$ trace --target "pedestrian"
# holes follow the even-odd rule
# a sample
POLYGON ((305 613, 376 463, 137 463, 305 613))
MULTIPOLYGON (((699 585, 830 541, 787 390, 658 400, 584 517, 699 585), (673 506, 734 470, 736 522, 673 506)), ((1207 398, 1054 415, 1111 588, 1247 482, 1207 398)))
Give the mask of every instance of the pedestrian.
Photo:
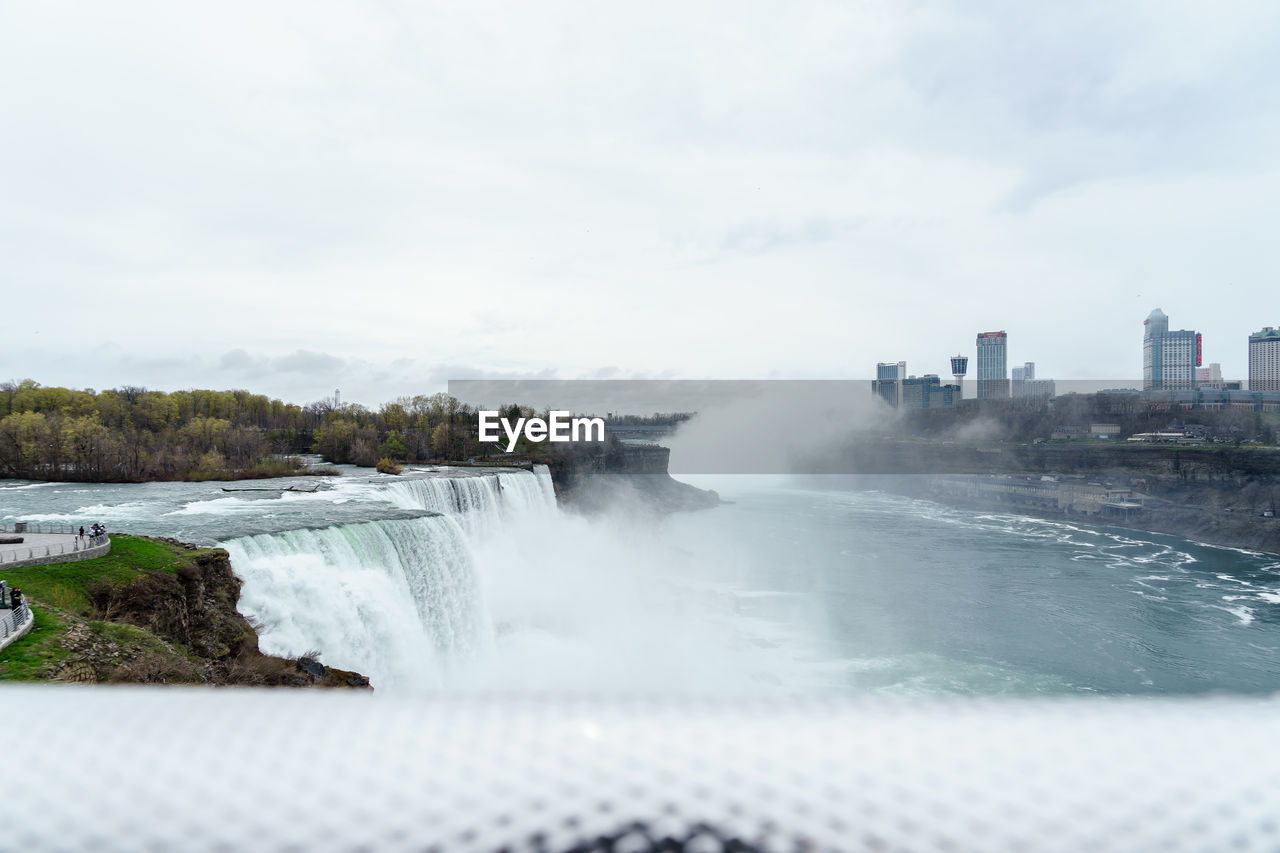
POLYGON ((79 537, 82 541, 85 537, 85 528, 82 526, 80 526, 79 531, 79 537))

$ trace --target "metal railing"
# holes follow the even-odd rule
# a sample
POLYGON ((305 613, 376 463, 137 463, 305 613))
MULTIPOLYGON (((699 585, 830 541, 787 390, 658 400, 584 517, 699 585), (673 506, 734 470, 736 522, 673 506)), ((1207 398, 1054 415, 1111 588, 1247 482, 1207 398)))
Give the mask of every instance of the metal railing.
POLYGON ((0 639, 6 639, 16 633, 27 620, 28 608, 25 602, 16 608, 0 610, 0 639))
POLYGON ((22 533, 41 534, 79 534, 80 525, 61 523, 10 522, 6 524, 0 524, 0 533, 21 535, 22 533))
POLYGON ((0 566, 7 562, 12 563, 88 550, 107 544, 109 540, 108 535, 78 537, 75 532, 69 532, 75 537, 69 542, 24 547, 20 545, 12 550, 0 545, 0 566))

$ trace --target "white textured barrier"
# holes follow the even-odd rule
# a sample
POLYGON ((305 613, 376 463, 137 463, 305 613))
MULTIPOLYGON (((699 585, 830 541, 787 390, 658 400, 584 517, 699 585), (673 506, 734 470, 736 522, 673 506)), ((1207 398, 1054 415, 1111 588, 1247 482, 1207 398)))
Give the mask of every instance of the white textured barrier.
POLYGON ((12 766, 41 768, 4 791, 9 824, 0 847, 26 851, 106 850, 411 851, 780 851, 1196 851, 1280 849, 1280 766, 1270 757, 1280 714, 1276 700, 1211 698, 1182 700, 1077 698, 1046 700, 849 701, 661 700, 554 697, 397 698, 343 693, 97 687, 78 690, 0 685, 8 737, 5 756, 12 766))

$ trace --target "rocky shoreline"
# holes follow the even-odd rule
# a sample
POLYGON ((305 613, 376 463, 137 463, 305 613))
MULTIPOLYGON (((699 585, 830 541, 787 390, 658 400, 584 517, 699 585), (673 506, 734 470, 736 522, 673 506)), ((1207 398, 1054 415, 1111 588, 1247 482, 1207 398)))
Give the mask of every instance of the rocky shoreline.
POLYGON ((1179 537, 1213 545, 1280 555, 1280 450, 1264 447, 1224 445, 1058 444, 962 443, 889 439, 855 443, 824 465, 828 472, 833 465, 845 473, 832 476, 811 476, 812 482, 845 488, 874 488, 962 507, 1111 526, 1179 537))
MULTIPOLYGON (((990 500, 967 498, 922 482, 885 489, 915 497, 924 498, 959 508, 1001 512, 1055 520, 1064 520, 1171 536, 1209 545, 1280 555, 1280 520, 1221 505, 1211 490, 1201 490, 1197 496, 1204 503, 1185 503, 1151 494, 1135 495, 1143 499, 1144 509, 1122 514, 1088 513, 1049 508, 1041 503, 1013 498, 990 500)), ((1193 500, 1191 495, 1183 495, 1183 500, 1193 500)))

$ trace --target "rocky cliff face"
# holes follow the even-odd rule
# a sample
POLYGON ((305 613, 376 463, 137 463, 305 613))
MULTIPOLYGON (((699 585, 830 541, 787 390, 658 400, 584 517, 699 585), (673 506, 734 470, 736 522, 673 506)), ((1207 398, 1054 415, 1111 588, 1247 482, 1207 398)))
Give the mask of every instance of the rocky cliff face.
POLYGON ((860 442, 849 446, 834 456, 828 454, 813 462, 810 473, 821 474, 1065 474, 1085 476, 1128 476, 1183 483, 1192 482, 1230 483, 1280 475, 1280 449, 1258 447, 1137 445, 1133 444, 1096 445, 1048 444, 1037 445, 948 443, 933 441, 902 441, 885 440, 860 442))
POLYGON ((1015 512, 1052 517, 1071 516, 1071 510, 1053 509, 1041 496, 1013 487, 975 501, 973 493, 938 488, 934 475, 966 474, 988 478, 992 476, 1037 481, 1047 476, 1065 488, 1074 483, 1129 490, 1140 499, 1143 507, 1108 517, 1101 513, 1089 520, 1233 547, 1280 553, 1280 452, 1264 447, 1104 445, 975 445, 881 441, 849 449, 840 461, 847 472, 858 472, 848 478, 848 485, 886 488, 963 505, 979 504, 1015 512))
POLYGON ((203 549, 170 540, 118 536, 110 556, 75 564, 75 572, 54 572, 49 566, 12 570, 27 573, 21 585, 26 588, 37 619, 33 632, 5 650, 0 662, 0 678, 53 681, 278 686, 370 687, 368 679, 359 674, 327 667, 310 655, 294 660, 262 654, 254 627, 236 610, 241 586, 223 549, 203 549))
POLYGON ((714 491, 700 489, 672 478, 668 472, 669 448, 653 445, 632 445, 614 441, 602 448, 591 445, 570 445, 552 460, 549 466, 558 499, 572 508, 586 512, 594 512, 625 502, 656 512, 668 512, 707 508, 720 504, 719 497, 714 491))
MULTIPOLYGON (((329 668, 308 655, 294 661, 261 654, 255 629, 237 610, 242 583, 232 570, 227 552, 219 548, 201 552, 191 563, 178 566, 176 572, 144 572, 127 586, 98 585, 90 588, 90 597, 98 611, 113 621, 135 625, 166 642, 187 647, 194 656, 196 680, 204 683, 276 686, 370 687, 368 679, 356 673, 329 668)), ((164 668, 162 661, 132 661, 108 674, 115 681, 155 681, 164 668)))

